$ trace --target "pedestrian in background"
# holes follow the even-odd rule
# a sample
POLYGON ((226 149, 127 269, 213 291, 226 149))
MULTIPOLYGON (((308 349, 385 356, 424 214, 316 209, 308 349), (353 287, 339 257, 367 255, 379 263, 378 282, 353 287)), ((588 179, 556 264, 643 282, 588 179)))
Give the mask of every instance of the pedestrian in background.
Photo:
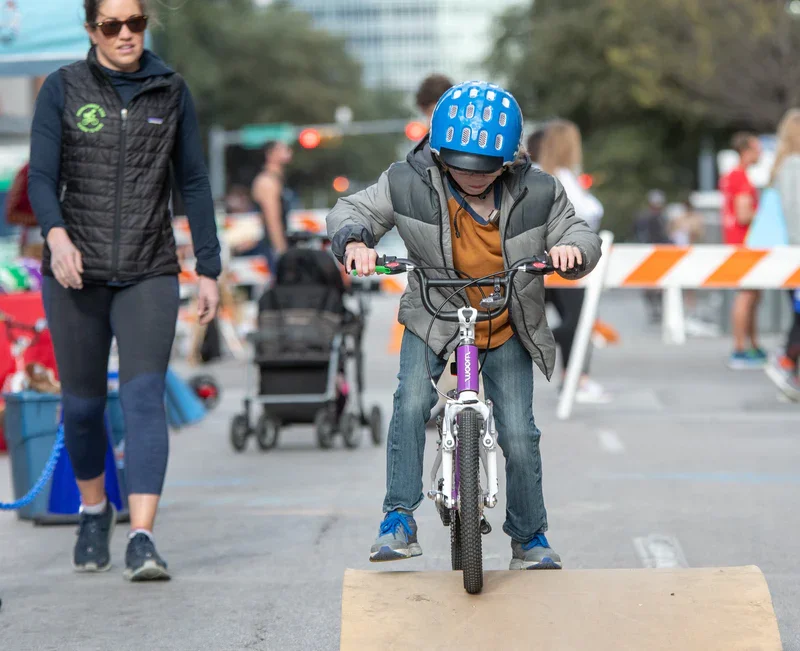
MULTIPOLYGON (((667 230, 666 219, 664 212, 666 204, 666 197, 660 189, 651 189, 647 195, 647 207, 636 215, 634 222, 634 241, 641 244, 671 244, 672 240, 667 230)), ((662 320, 662 291, 657 289, 645 289, 644 296, 650 322, 656 324, 662 320)))
POLYGON ((287 232, 288 228, 288 215, 294 203, 294 194, 285 184, 286 167, 291 163, 293 152, 287 144, 277 141, 269 141, 264 147, 264 167, 255 179, 252 186, 252 197, 260 211, 265 235, 255 251, 265 256, 271 273, 275 273, 278 260, 288 248, 287 232))
POLYGON ((81 495, 80 520, 72 561, 76 571, 97 572, 111 568, 110 543, 116 519, 115 509, 106 496, 104 471, 108 443, 104 423, 108 384, 107 371, 112 338, 116 338, 119 353, 120 397, 126 429, 125 459, 131 527, 128 537, 124 575, 129 580, 169 579, 167 564, 156 551, 153 530, 167 466, 169 441, 165 409, 165 379, 175 333, 179 305, 178 262, 170 212, 170 165, 174 167, 189 221, 197 264, 199 321, 206 324, 214 318, 219 300, 216 280, 221 266, 213 203, 194 106, 185 81, 143 46, 148 17, 144 0, 85 0, 85 27, 92 44, 86 59, 63 67, 46 78, 37 99, 32 126, 29 185, 31 202, 46 242, 43 260, 43 299, 61 381, 65 443, 81 495))
MULTIPOLYGON (((759 161, 761 154, 761 144, 753 133, 741 132, 734 135, 732 139, 732 148, 739 154, 739 165, 721 178, 719 186, 723 196, 722 218, 723 242, 728 245, 743 246, 750 225, 758 207, 758 193, 748 177, 747 169, 759 161)), ((747 289, 738 291, 734 299, 731 316, 734 344, 734 349, 729 359, 728 366, 735 370, 755 368, 762 368, 767 360, 767 355, 757 342, 757 311, 761 295, 760 290, 747 289)))
MULTIPOLYGON (((561 183, 577 217, 585 221, 595 233, 599 231, 600 222, 604 212, 602 204, 579 183, 579 176, 582 172, 583 157, 581 137, 578 127, 570 121, 558 119, 548 122, 541 135, 532 134, 527 143, 528 150, 538 156, 538 164, 543 171, 556 177, 561 183)), ((552 332, 561 351, 564 374, 568 366, 585 295, 584 288, 555 288, 546 290, 546 299, 555 306, 561 317, 561 323, 552 332)), ((603 386, 590 378, 587 358, 575 397, 578 403, 601 404, 610 402, 612 397, 603 386)))
POLYGON ((415 100, 417 107, 425 116, 428 122, 430 122, 435 106, 442 95, 454 85, 453 81, 445 75, 438 73, 434 73, 425 78, 421 83, 415 95, 415 100))
MULTIPOLYGON (((770 182, 779 195, 789 245, 800 246, 800 109, 790 109, 783 118, 779 126, 777 151, 770 182)), ((798 377, 798 361, 800 357, 800 290, 789 290, 793 311, 793 324, 788 335, 786 346, 782 354, 772 359, 766 368, 767 375, 787 396, 794 400, 800 400, 800 381, 798 377)))
MULTIPOLYGON (((702 215, 694 209, 690 201, 686 200, 680 203, 673 204, 665 210, 668 234, 671 241, 676 246, 687 247, 703 243, 705 235, 705 229, 702 215)), ((696 317, 698 305, 698 292, 694 289, 683 289, 683 294, 687 315, 685 321, 687 333, 700 333, 715 332, 712 325, 704 322, 696 317)))

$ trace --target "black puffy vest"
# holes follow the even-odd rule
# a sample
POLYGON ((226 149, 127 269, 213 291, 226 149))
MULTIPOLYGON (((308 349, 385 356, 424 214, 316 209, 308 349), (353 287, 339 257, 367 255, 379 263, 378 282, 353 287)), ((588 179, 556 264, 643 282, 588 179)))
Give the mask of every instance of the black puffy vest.
MULTIPOLYGON (((63 119, 59 191, 62 213, 69 236, 82 255, 84 282, 130 282, 157 275, 176 274, 180 271, 170 217, 170 162, 177 135, 184 81, 176 74, 148 78, 125 109, 121 99, 94 59, 92 55, 85 61, 80 61, 60 69, 66 95, 63 119)), ((50 275, 50 250, 45 246, 42 271, 50 275)))

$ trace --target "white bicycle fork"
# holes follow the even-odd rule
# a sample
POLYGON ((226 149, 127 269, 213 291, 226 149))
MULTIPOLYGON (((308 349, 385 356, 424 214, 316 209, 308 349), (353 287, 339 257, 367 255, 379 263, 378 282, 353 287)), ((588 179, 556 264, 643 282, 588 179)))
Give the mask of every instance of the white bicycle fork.
MULTIPOLYGON (((486 479, 486 489, 482 491, 483 498, 481 508, 485 507, 492 508, 496 506, 499 487, 497 468, 497 434, 491 401, 481 402, 476 391, 466 390, 460 392, 457 399, 448 399, 444 409, 438 451, 431 474, 432 485, 428 495, 440 509, 457 509, 459 506, 454 484, 455 476, 456 451, 458 435, 457 417, 465 409, 473 409, 479 413, 483 420, 483 425, 481 431, 480 460, 486 479), (439 470, 441 470, 441 490, 439 486, 439 470)), ((474 340, 474 324, 477 311, 472 308, 460 308, 459 312, 460 326, 460 345, 472 344, 474 340)))

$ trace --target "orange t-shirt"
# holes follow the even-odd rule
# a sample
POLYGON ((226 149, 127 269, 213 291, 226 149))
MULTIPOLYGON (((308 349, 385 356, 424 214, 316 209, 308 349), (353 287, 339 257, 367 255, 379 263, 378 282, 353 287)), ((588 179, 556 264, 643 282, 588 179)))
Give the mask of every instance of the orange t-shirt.
MULTIPOLYGON (((473 278, 478 278, 500 271, 504 268, 499 227, 497 223, 479 224, 464 199, 462 206, 452 192, 448 195, 448 207, 450 219, 452 247, 455 268, 473 278)), ((475 327, 475 344, 482 349, 499 347, 514 335, 507 310, 491 321, 492 330, 489 342, 489 322, 478 323, 475 327)), ((475 287, 466 288, 467 298, 472 306, 480 311, 487 311, 479 305, 484 295, 488 297, 493 291, 492 287, 475 287)))

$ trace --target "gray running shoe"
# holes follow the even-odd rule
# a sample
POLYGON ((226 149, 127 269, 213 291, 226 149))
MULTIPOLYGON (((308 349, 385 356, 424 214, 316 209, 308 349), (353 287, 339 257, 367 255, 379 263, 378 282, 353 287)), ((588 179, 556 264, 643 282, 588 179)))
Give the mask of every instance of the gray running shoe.
POLYGON ((371 549, 370 556, 370 562, 380 562, 400 560, 422 555, 422 551, 417 539, 417 526, 412 514, 405 511, 397 510, 387 513, 380 527, 379 534, 371 549))
POLYGON ((79 572, 104 572, 111 568, 110 543, 116 523, 116 510, 109 500, 105 512, 94 516, 81 511, 79 518, 79 524, 77 533, 78 539, 75 545, 73 555, 73 568, 79 572))
POLYGON ((136 533, 129 541, 126 553, 126 568, 123 573, 124 578, 130 581, 168 580, 171 578, 167 568, 167 564, 159 555, 151 538, 143 533, 136 533))
POLYGON ((547 540, 544 534, 540 533, 535 536, 531 541, 525 544, 512 540, 511 544, 512 550, 512 558, 509 570, 562 569, 562 564, 560 556, 551 549, 547 540))

